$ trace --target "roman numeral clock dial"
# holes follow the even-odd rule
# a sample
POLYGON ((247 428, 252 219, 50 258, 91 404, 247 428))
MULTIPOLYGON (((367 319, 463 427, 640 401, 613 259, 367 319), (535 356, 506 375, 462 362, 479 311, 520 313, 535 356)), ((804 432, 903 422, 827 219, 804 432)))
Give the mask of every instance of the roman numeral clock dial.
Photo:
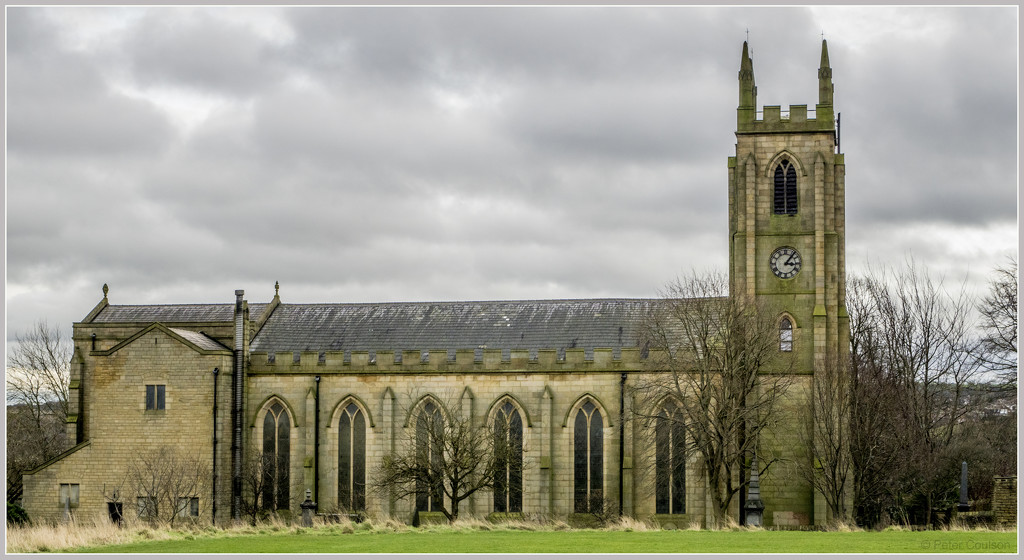
POLYGON ((778 247, 772 254, 770 258, 770 267, 773 273, 778 277, 782 279, 789 279, 794 277, 801 270, 802 264, 802 260, 800 255, 793 247, 778 247))

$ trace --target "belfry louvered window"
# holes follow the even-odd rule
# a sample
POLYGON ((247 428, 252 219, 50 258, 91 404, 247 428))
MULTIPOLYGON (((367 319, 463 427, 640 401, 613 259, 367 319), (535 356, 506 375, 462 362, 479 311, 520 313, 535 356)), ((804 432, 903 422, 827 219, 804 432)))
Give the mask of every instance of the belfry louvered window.
POLYGON ((656 482, 656 514, 685 514, 685 427, 682 413, 675 404, 670 402, 664 406, 657 416, 655 425, 656 449, 655 476, 656 482))
POLYGON ((343 410, 339 421, 338 492, 338 507, 345 511, 359 511, 365 509, 365 486, 366 440, 365 418, 363 413, 355 403, 350 403, 343 410))
POLYGON ((574 425, 574 512, 579 513, 588 513, 601 512, 604 506, 603 491, 603 427, 601 413, 589 399, 577 413, 574 425))
POLYGON ((288 414, 281 403, 274 403, 270 408, 265 416, 263 426, 263 451, 262 460, 263 482, 263 507, 272 511, 289 508, 290 493, 289 489, 290 433, 290 420, 288 414))
POLYGON ((432 402, 427 402, 423 407, 417 419, 416 428, 416 458, 418 470, 427 474, 416 479, 416 510, 426 512, 439 511, 443 503, 443 472, 442 457, 444 437, 444 421, 438 408, 432 402))
POLYGON ((523 440, 523 425, 520 413, 507 398, 497 412, 494 419, 494 452, 495 456, 494 499, 494 512, 522 512, 523 440))
POLYGON ((774 178, 774 213, 781 215, 795 215, 797 211, 797 174, 795 168, 788 159, 783 159, 775 169, 774 178))

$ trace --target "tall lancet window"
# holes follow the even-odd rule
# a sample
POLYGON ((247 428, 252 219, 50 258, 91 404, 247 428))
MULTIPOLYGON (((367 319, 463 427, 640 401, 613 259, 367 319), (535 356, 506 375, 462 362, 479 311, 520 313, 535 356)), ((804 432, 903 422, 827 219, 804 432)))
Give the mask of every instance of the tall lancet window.
POLYGON ((505 400, 496 414, 494 420, 494 451, 495 455, 494 512, 522 512, 523 442, 523 425, 521 415, 509 400, 505 400))
POLYGON ((589 399, 578 411, 574 424, 574 512, 579 513, 599 512, 603 507, 603 428, 601 413, 589 399))
POLYGON ((290 433, 290 420, 287 412, 280 402, 275 402, 265 415, 263 426, 263 469, 264 487, 262 499, 263 507, 272 511, 283 509, 289 509, 290 494, 289 489, 290 433))
POLYGON ((418 468, 430 474, 416 481, 416 507, 418 511, 439 511, 442 505, 443 495, 441 466, 444 436, 444 421, 438 408, 431 402, 427 402, 422 408, 416 422, 416 459, 418 468))
POLYGON ((685 512, 685 427, 682 413, 674 403, 669 402, 660 411, 656 420, 655 430, 656 434, 656 514, 680 514, 685 512))
POLYGON ((795 168, 788 159, 783 159, 775 169, 774 178, 774 213, 780 215, 795 215, 797 212, 797 176, 795 168))
POLYGON ((365 483, 366 441, 365 419, 362 411, 353 403, 349 403, 342 412, 339 420, 338 499, 338 507, 345 511, 359 511, 365 509, 365 483))

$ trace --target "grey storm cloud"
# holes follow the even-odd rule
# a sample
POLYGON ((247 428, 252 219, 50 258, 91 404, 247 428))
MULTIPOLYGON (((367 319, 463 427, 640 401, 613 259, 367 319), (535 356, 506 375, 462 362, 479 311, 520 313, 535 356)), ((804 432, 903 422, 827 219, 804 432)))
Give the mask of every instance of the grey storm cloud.
MULTIPOLYGON (((727 157, 733 153, 739 53, 749 28, 760 104, 815 104, 821 29, 829 8, 463 8, 221 7, 100 8, 44 7, 8 9, 8 136, 7 310, 10 335, 41 317, 65 325, 86 315, 108 282, 114 303, 221 302, 243 287, 253 301, 268 300, 278 279, 286 301, 350 301, 653 296, 664 282, 689 269, 724 268, 727 262, 727 157)), ((997 8, 909 8, 898 13, 929 33, 875 35, 872 25, 827 31, 846 155, 850 264, 886 240, 892 252, 915 251, 944 271, 953 267, 941 240, 896 235, 920 226, 998 231, 1016 218, 1016 26, 1010 10, 997 8)), ((1015 239, 991 239, 986 246, 1016 248, 1015 239)))
POLYGON ((142 84, 168 85, 241 97, 249 97, 274 84, 283 76, 284 68, 272 63, 275 48, 245 26, 218 19, 203 11, 188 11, 173 9, 159 9, 146 13, 125 39, 131 74, 142 84))
MULTIPOLYGON (((55 41, 30 46, 22 33, 9 38, 11 46, 7 60, 7 130, 9 151, 14 154, 27 153, 42 157, 111 155, 120 156, 144 152, 151 154, 164 148, 171 139, 169 123, 149 102, 128 97, 115 91, 105 82, 99 62, 85 55, 61 48, 55 41)), ((7 27, 38 31, 42 37, 52 36, 53 32, 30 11, 12 9, 7 27)))

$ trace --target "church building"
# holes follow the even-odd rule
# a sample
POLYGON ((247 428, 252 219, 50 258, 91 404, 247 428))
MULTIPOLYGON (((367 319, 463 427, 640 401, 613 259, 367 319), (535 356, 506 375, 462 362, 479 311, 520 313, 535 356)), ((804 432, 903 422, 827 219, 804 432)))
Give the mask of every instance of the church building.
MULTIPOLYGON (((638 327, 659 299, 608 299, 394 303, 288 303, 279 286, 270 302, 249 302, 241 289, 221 304, 134 305, 110 302, 104 285, 102 301, 74 326, 66 452, 24 475, 24 506, 34 521, 68 516, 148 516, 156 497, 127 492, 123 474, 138 456, 164 448, 199 461, 210 477, 202 493, 182 496, 182 515, 222 524, 243 516, 243 503, 254 498, 243 483, 247 465, 263 456, 267 483, 257 499, 268 509, 295 516, 308 496, 320 512, 352 512, 413 522, 430 517, 439 504, 424 492, 401 498, 371 484, 384 456, 408 446, 423 419, 457 410, 474 423, 505 429, 519 456, 500 464, 502 483, 474 494, 462 507, 462 515, 485 517, 497 514, 585 522, 596 504, 669 527, 706 526, 711 516, 706 480, 699 459, 676 437, 667 449, 656 448, 629 414, 629 385, 640 376, 651 375, 647 350, 638 343, 638 327), (642 476, 637 465, 654 462, 668 478, 642 476)), ((777 352, 791 354, 794 395, 807 394, 822 363, 844 359, 849 341, 845 301, 844 155, 840 155, 827 44, 821 41, 818 104, 758 107, 752 60, 744 42, 740 64, 735 156, 727 157, 729 290, 779 307, 777 352)), ((764 525, 810 526, 829 522, 824 499, 792 466, 816 460, 796 432, 810 422, 811 406, 795 406, 777 435, 779 461, 760 481, 764 525)), ((733 500, 732 516, 740 520, 743 495, 733 500)))

